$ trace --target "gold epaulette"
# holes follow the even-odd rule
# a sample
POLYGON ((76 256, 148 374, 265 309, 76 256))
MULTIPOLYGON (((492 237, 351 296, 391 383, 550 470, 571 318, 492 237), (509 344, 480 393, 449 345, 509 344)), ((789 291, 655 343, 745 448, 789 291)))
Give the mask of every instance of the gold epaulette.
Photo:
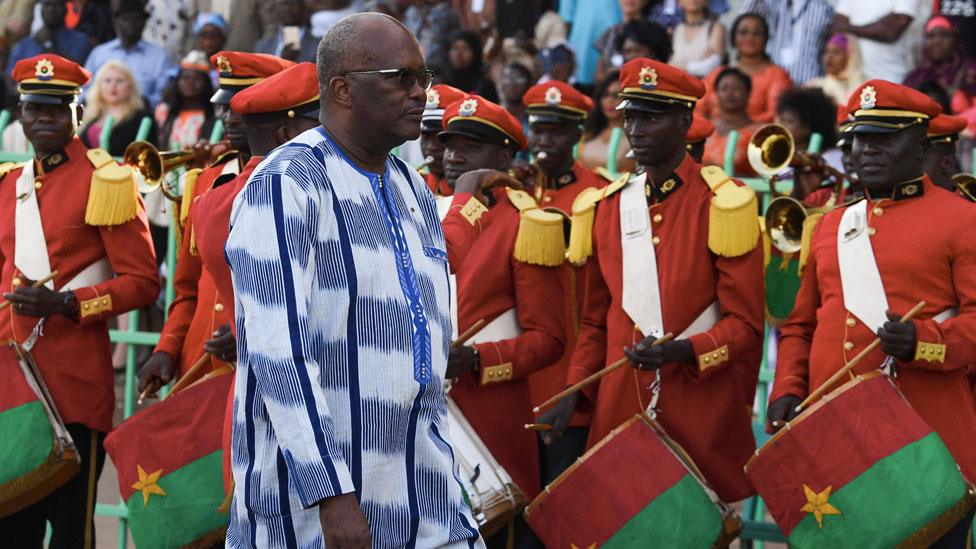
POLYGON ((194 196, 195 187, 196 181, 199 175, 203 170, 199 168, 194 168, 187 171, 184 176, 182 200, 180 205, 179 222, 181 226, 185 226, 186 221, 188 217, 194 196))
POLYGON ((825 214, 821 212, 809 214, 804 220, 802 227, 801 238, 801 247, 798 262, 798 273, 802 273, 808 259, 812 244, 812 237, 817 224, 825 214))
POLYGON ((86 156, 95 168, 92 174, 90 189, 86 210, 85 221, 88 225, 102 226, 113 226, 122 224, 136 217, 138 208, 138 194, 135 176, 132 168, 119 165, 108 152, 101 149, 89 149, 86 156))
POLYGON ((759 225, 757 221, 758 205, 755 193, 751 188, 738 185, 718 166, 703 166, 700 173, 714 194, 711 201, 709 224, 708 246, 713 253, 726 257, 735 257, 743 255, 756 247, 759 237, 759 225))
POLYGON ((238 150, 230 150, 218 156, 208 167, 216 166, 225 163, 230 160, 238 158, 239 154, 240 154, 238 150))
POLYGON ((20 164, 12 162, 4 162, 0 164, 0 178, 3 178, 8 173, 21 166, 20 164))
POLYGON ((592 253, 592 234, 595 218, 595 210, 598 202, 623 188, 630 179, 630 173, 624 173, 609 185, 601 189, 593 188, 587 188, 578 195, 572 204, 572 214, 568 253, 568 259, 571 264, 578 266, 583 265, 592 253))
POLYGON ((566 253, 563 232, 563 216, 559 214, 541 210, 531 195, 523 191, 507 188, 507 198, 520 212, 520 221, 513 253, 515 259, 524 263, 546 266, 560 266, 565 260, 566 253))
POLYGON ((604 167, 600 166, 593 171, 602 178, 606 180, 611 182, 615 181, 615 178, 612 172, 611 172, 604 167))

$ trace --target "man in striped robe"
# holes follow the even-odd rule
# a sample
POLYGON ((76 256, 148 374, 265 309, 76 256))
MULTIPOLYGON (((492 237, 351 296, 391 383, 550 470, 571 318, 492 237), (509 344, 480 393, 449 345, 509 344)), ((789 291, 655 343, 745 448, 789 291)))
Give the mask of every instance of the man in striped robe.
POLYGON ((483 547, 456 476, 442 387, 451 335, 446 251, 433 197, 418 173, 388 151, 418 134, 430 77, 415 38, 394 18, 364 13, 340 21, 323 39, 317 52, 322 124, 269 153, 235 200, 226 252, 233 276, 239 359, 235 394, 233 468, 236 485, 227 545, 234 547, 483 547))

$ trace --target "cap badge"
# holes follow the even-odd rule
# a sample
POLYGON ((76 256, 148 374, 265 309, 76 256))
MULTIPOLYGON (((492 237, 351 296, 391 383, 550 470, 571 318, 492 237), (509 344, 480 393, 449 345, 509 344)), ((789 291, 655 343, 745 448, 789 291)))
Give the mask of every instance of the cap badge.
POLYGON ((460 116, 468 117, 474 115, 477 109, 478 105, 477 99, 470 98, 463 101, 460 106, 458 112, 460 116))
POLYGON ((658 76, 656 71, 654 68, 645 66, 640 70, 639 77, 639 87, 644 90, 654 90, 658 84, 658 76))
POLYGON ((561 91, 556 87, 554 86, 547 89, 545 93, 545 103, 550 106, 558 106, 562 100, 562 96, 561 91))
POLYGON ((232 68, 231 64, 225 56, 221 55, 217 57, 216 62, 220 73, 232 73, 232 68))
POLYGON ((54 64, 48 59, 44 58, 39 60, 35 65, 35 75, 39 80, 48 81, 52 79, 54 75, 54 64))
POLYGON ((434 109, 438 108, 440 101, 440 97, 438 91, 434 89, 430 89, 426 91, 427 97, 425 108, 428 109, 434 109))
POLYGON ((860 96, 860 105, 862 110, 867 110, 875 108, 877 101, 877 94, 876 89, 872 86, 865 86, 862 90, 860 96))

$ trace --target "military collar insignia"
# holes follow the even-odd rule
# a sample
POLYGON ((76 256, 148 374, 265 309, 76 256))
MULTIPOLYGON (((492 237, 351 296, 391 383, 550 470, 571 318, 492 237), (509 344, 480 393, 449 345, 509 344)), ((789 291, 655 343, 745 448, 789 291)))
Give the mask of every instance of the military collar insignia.
POLYGON ((924 193, 923 179, 919 178, 896 184, 892 192, 892 199, 896 201, 913 198, 921 197, 924 193))
POLYGON ((66 152, 62 151, 51 154, 41 160, 40 162, 42 173, 47 173, 68 162, 69 158, 66 152))
POLYGON ((439 105, 440 101, 439 92, 435 89, 432 88, 426 91, 427 97, 425 108, 428 109, 437 109, 439 105))
POLYGON ((460 106, 458 113, 460 116, 467 117, 472 116, 476 113, 478 105, 477 99, 470 98, 463 101, 460 106))
POLYGON ((35 75, 39 81, 48 81, 54 78, 54 65, 48 58, 41 58, 35 65, 35 75))
POLYGON ((232 66, 227 57, 221 55, 217 57, 216 61, 218 69, 221 74, 232 74, 232 66))
POLYGON ((560 90, 557 87, 553 86, 546 90, 545 95, 545 103, 550 106, 557 106, 561 104, 562 99, 562 95, 560 90))
POLYGON ((860 106, 862 110, 867 110, 874 109, 877 103, 877 93, 875 88, 869 85, 863 88, 860 95, 860 106))
POLYGON ((645 194, 649 204, 662 201, 679 189, 684 184, 677 174, 673 174, 658 185, 654 185, 649 178, 645 179, 645 194))
POLYGON ((640 70, 639 77, 639 87, 644 90, 653 90, 657 87, 658 81, 658 76, 656 70, 652 67, 645 66, 640 70))

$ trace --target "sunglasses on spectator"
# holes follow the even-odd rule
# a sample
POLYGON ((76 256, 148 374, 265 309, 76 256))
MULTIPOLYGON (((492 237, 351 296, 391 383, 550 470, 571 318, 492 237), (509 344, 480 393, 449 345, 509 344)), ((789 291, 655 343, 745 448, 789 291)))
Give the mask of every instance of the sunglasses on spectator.
POLYGON ((343 76, 362 75, 375 74, 382 75, 387 78, 397 78, 399 86, 403 89, 408 90, 416 84, 426 91, 430 88, 434 75, 433 71, 427 69, 421 70, 417 70, 406 68, 401 68, 397 69, 391 69, 352 71, 344 73, 343 76))

